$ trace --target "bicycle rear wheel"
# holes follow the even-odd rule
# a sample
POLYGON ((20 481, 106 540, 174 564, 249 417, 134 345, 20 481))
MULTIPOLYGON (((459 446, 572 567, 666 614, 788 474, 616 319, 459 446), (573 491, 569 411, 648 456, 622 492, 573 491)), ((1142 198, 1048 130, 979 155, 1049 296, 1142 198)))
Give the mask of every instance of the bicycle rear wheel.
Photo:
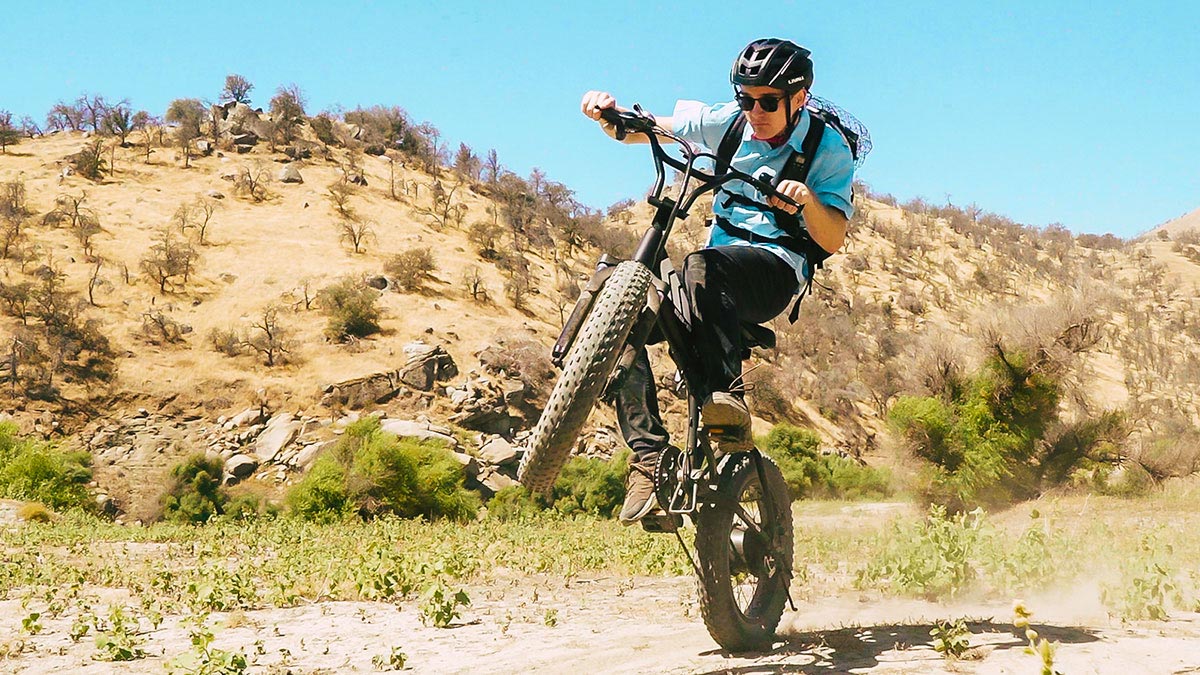
POLYGON ((535 427, 518 472, 518 480, 533 492, 549 493, 569 455, 580 431, 615 367, 625 341, 645 304, 651 276, 649 269, 635 261, 626 261, 619 264, 601 290, 564 363, 562 372, 535 427))
POLYGON ((765 490, 752 452, 729 455, 722 466, 719 490, 726 499, 704 505, 697 515, 695 544, 699 567, 700 604, 705 624, 714 640, 726 650, 736 652, 767 649, 771 646, 787 598, 793 560, 793 529, 790 498, 781 472, 769 458, 762 456, 762 475, 766 483, 765 490))

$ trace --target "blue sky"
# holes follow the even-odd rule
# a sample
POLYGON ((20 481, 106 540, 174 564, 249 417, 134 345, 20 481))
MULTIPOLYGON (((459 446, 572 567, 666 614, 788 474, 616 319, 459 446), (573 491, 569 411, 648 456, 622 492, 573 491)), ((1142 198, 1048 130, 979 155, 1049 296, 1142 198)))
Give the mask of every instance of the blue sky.
POLYGON ((417 121, 432 121, 454 145, 463 140, 481 154, 495 147, 503 164, 525 176, 535 166, 574 189, 581 202, 600 207, 643 192, 653 178, 646 149, 612 143, 578 112, 579 98, 589 88, 609 89, 624 104, 638 103, 667 115, 678 97, 714 102, 729 99, 728 67, 738 49, 757 36, 789 37, 813 49, 816 66, 814 92, 854 112, 871 129, 876 148, 859 175, 879 191, 936 202, 973 203, 1035 226, 1059 222, 1078 232, 1111 232, 1128 237, 1200 206, 1200 41, 1200 2, 1013 2, 791 2, 593 3, 257 2, 248 3, 12 3, 0 29, 0 108, 41 120, 53 102, 91 91, 161 114, 173 97, 217 98, 226 73, 239 72, 255 83, 254 103, 265 103, 279 84, 300 84, 312 114, 331 106, 400 105, 417 121))

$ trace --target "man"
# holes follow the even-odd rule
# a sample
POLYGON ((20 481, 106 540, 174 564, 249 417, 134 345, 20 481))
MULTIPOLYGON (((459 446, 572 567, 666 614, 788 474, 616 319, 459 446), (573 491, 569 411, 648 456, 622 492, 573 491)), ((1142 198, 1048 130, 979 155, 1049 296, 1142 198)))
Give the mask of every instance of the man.
MULTIPOLYGON (((851 193, 854 165, 851 150, 842 135, 826 129, 810 158, 806 182, 783 179, 776 189, 802 207, 802 211, 774 197, 768 200, 746 183, 729 182, 714 196, 714 221, 707 247, 686 256, 682 275, 694 310, 693 335, 704 369, 705 392, 694 392, 703 402, 700 417, 723 453, 752 448, 749 409, 744 401, 741 380, 741 323, 764 323, 783 312, 811 273, 801 238, 831 254, 841 248, 852 211, 851 193)), ((786 177, 785 165, 800 151, 813 120, 806 107, 814 73, 809 51, 789 41, 771 38, 754 41, 736 57, 730 75, 736 100, 712 106, 693 101, 679 101, 671 118, 657 117, 659 125, 684 139, 716 151, 742 110, 747 122, 730 164, 734 168, 758 178, 763 172, 786 177)), ((622 434, 635 455, 628 478, 626 500, 619 517, 624 524, 636 522, 657 508, 652 475, 659 454, 670 440, 660 418, 649 360, 643 349, 618 394, 617 409, 622 434)), ((601 119, 601 110, 618 107, 608 92, 592 91, 583 96, 582 111, 615 138, 615 128, 601 119)), ((648 142, 644 135, 628 135, 626 142, 648 142)))

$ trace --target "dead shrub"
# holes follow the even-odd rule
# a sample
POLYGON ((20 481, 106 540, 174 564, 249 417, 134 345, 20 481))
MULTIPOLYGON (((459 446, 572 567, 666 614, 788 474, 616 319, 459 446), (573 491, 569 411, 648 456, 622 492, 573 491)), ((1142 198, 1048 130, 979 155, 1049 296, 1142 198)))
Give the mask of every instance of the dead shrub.
POLYGON ((242 352, 242 341, 236 330, 231 328, 226 329, 218 328, 213 328, 209 334, 209 342, 216 351, 230 357, 239 356, 242 352))
POLYGON ((419 291, 437 268, 436 263, 430 248, 423 247, 410 249, 394 256, 385 264, 385 272, 392 277, 400 288, 406 291, 419 291))

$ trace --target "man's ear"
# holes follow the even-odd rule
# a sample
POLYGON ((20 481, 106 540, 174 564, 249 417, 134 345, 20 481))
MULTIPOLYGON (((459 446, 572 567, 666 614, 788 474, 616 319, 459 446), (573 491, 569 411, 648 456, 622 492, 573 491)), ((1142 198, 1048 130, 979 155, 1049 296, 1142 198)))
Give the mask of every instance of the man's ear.
POLYGON ((809 91, 806 89, 801 89, 796 93, 796 97, 793 101, 796 105, 796 110, 802 109, 807 103, 809 99, 809 91))

